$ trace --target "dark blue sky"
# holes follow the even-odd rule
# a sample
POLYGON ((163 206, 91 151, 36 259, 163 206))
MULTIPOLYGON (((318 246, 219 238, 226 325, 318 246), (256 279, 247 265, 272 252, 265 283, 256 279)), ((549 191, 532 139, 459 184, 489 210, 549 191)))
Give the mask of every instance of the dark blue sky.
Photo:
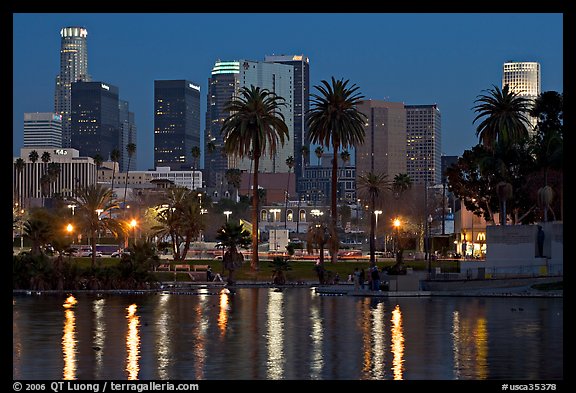
POLYGON ((563 15, 556 13, 482 14, 478 13, 420 14, 292 14, 288 13, 254 14, 126 14, 90 13, 82 14, 13 14, 13 155, 18 156, 23 140, 23 113, 53 111, 55 79, 59 71, 60 28, 67 26, 85 26, 88 31, 88 67, 94 81, 108 82, 118 87, 121 99, 128 100, 136 118, 138 170, 153 168, 153 80, 158 79, 187 79, 201 85, 201 130, 204 130, 207 80, 215 60, 263 59, 266 54, 304 54, 310 58, 311 88, 323 79, 344 78, 357 85, 365 98, 415 104, 438 104, 442 115, 442 154, 457 155, 476 144, 473 105, 478 95, 493 85, 501 86, 502 66, 507 60, 541 62, 542 91, 563 91, 563 15))

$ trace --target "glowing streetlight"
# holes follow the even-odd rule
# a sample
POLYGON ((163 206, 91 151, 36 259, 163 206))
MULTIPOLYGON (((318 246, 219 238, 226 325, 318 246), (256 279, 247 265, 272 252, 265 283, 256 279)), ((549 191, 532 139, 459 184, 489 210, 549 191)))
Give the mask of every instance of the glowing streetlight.
POLYGON ((66 232, 67 230, 68 235, 72 237, 72 244, 74 244, 74 237, 72 235, 74 229, 73 225, 69 223, 66 227, 66 232))
POLYGON ((103 213, 104 209, 97 209, 94 211, 96 211, 99 221, 100 219, 100 215, 103 213))
POLYGON ((378 220, 378 216, 384 212, 381 210, 376 210, 374 211, 375 217, 375 228, 374 239, 375 245, 376 247, 377 234, 378 220))
POLYGON ((232 213, 232 211, 227 210, 222 213, 226 216, 226 222, 228 222, 229 218, 229 217, 232 213))
POLYGON ((393 226, 395 227, 396 231, 396 241, 398 249, 400 248, 399 245, 399 229, 401 225, 401 221, 397 218, 393 220, 393 226))
POLYGON ((76 205, 72 204, 70 204, 66 206, 72 210, 72 215, 74 215, 75 211, 76 205))
POLYGON ((138 222, 134 219, 132 219, 129 224, 132 229, 133 229, 134 233, 134 243, 136 243, 136 229, 138 222))

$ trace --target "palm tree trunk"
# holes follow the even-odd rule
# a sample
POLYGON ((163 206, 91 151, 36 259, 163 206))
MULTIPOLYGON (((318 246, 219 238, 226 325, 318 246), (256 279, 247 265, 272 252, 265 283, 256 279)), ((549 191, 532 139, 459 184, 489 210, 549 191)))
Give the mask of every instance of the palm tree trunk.
POLYGON ((257 272, 259 263, 258 252, 258 208, 259 204, 258 185, 258 177, 259 159, 259 155, 255 152, 254 159, 253 188, 254 187, 252 206, 252 246, 251 265, 251 269, 257 272))
MULTIPOLYGON (((337 177, 338 164, 337 160, 337 156, 338 146, 333 145, 333 149, 334 153, 332 163, 332 178, 331 201, 331 218, 333 230, 333 234, 337 233, 337 177)), ((334 239, 336 240, 333 254, 331 256, 331 262, 336 264, 337 260, 338 249, 337 240, 339 239, 334 239)))
POLYGON ((91 266, 93 270, 95 268, 96 260, 96 231, 92 231, 91 236, 92 236, 91 241, 92 252, 91 259, 91 266))
POLYGON ((126 173, 126 177, 124 193, 123 204, 124 202, 124 209, 126 204, 126 203, 127 185, 129 172, 131 157, 129 157, 128 164, 127 172, 126 173))
POLYGON ((370 266, 372 267, 376 266, 375 253, 375 199, 374 195, 371 195, 371 209, 372 211, 370 219, 370 266))

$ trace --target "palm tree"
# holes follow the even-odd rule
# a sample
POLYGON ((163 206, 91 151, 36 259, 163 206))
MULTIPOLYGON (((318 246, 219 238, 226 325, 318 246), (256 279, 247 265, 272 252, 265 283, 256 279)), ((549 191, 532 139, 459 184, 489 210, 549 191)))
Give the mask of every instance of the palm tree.
POLYGON ((128 163, 126 175, 123 203, 125 209, 126 203, 127 185, 128 181, 128 177, 130 168, 131 160, 133 156, 136 151, 136 145, 133 143, 128 143, 126 146, 126 150, 128 154, 128 163))
MULTIPOLYGON (((336 229, 337 217, 337 176, 338 164, 337 155, 339 150, 355 146, 364 142, 365 132, 364 125, 366 121, 366 116, 357 110, 356 106, 363 97, 358 91, 359 87, 355 85, 348 87, 349 80, 336 80, 333 76, 330 85, 326 80, 321 81, 322 85, 314 86, 321 94, 312 94, 311 110, 307 119, 310 141, 325 146, 332 146, 334 157, 332 161, 331 217, 333 229, 336 229)), ((337 255, 333 254, 332 261, 336 262, 337 255)))
POLYGON ((194 172, 196 171, 197 167, 197 163, 199 158, 201 154, 201 149, 197 146, 193 146, 191 149, 191 155, 193 160, 193 164, 192 168, 193 170, 192 179, 193 181, 192 186, 192 190, 196 189, 195 188, 195 176, 194 172))
POLYGON ((375 224, 376 220, 375 209, 375 204, 376 200, 385 189, 390 189, 391 185, 387 178, 386 174, 369 172, 359 176, 359 182, 358 187, 360 192, 364 194, 365 197, 369 198, 371 205, 370 237, 370 261, 371 267, 376 266, 375 251, 375 224))
POLYGON ((33 150, 29 153, 28 157, 31 162, 32 162, 33 166, 33 172, 32 181, 30 182, 31 186, 31 191, 29 195, 32 197, 34 197, 36 193, 36 189, 34 189, 34 183, 36 182, 37 172, 36 166, 35 164, 38 160, 39 159, 39 155, 37 151, 33 150))
POLYGON ((509 85, 505 85, 501 90, 496 86, 488 90, 488 94, 480 95, 475 101, 477 104, 473 108, 478 115, 474 118, 473 123, 480 119, 484 118, 477 127, 476 134, 481 142, 488 150, 492 150, 497 142, 507 146, 515 143, 528 137, 528 132, 527 125, 529 121, 526 115, 530 108, 531 104, 530 100, 522 97, 517 93, 510 91, 509 85))
POLYGON ((113 148, 110 154, 110 159, 113 163, 113 170, 112 177, 111 188, 112 194, 114 191, 115 171, 116 165, 120 158, 120 152, 117 148, 113 148))
POLYGON ((315 150, 315 155, 317 156, 318 162, 317 160, 317 165, 320 166, 320 160, 322 157, 324 153, 324 148, 321 146, 317 146, 315 150))
POLYGON ((235 195, 234 201, 235 203, 238 199, 238 191, 241 185, 241 170, 236 168, 231 168, 226 171, 225 176, 226 179, 229 185, 233 187, 235 195))
POLYGON ((55 183, 58 178, 61 172, 61 168, 59 163, 53 162, 52 162, 48 164, 47 173, 50 183, 55 183))
POLYGON ((392 187, 392 191, 393 189, 395 199, 397 199, 406 191, 412 187, 412 181, 410 177, 407 173, 400 173, 394 176, 392 187))
POLYGON ((340 158, 341 158, 345 165, 350 161, 351 156, 348 150, 343 150, 340 154, 340 158))
POLYGON ((25 161, 21 158, 17 158, 15 161, 15 169, 19 176, 18 189, 18 193, 17 200, 22 209, 23 208, 23 204, 22 185, 22 176, 23 170, 25 167, 25 161))
MULTIPOLYGON (((259 158, 268 151, 271 158, 275 154, 279 142, 282 146, 289 137, 289 132, 283 114, 279 111, 281 106, 286 106, 283 98, 268 90, 253 86, 241 88, 238 96, 232 99, 225 108, 230 114, 223 123, 221 131, 223 135, 225 152, 243 158, 252 149, 254 162, 253 185, 254 189, 258 189, 259 158)), ((253 226, 252 237, 252 255, 251 266, 253 270, 257 270, 259 265, 257 228, 259 198, 257 191, 253 194, 252 217, 253 226)))
MULTIPOLYGON (((218 229, 216 238, 220 243, 222 247, 226 250, 223 256, 223 268, 228 270, 227 284, 232 286, 235 282, 234 277, 234 273, 241 265, 244 259, 242 254, 238 250, 239 246, 240 248, 249 249, 251 240, 250 234, 243 226, 243 224, 238 224, 231 222, 226 222, 222 227, 218 229)), ((258 230, 254 229, 253 233, 258 230)), ((252 252, 253 255, 256 252, 252 252)))
POLYGON ((32 217, 23 224, 24 235, 29 238, 32 244, 31 247, 31 255, 37 255, 42 254, 42 247, 49 242, 52 237, 52 227, 49 222, 43 219, 35 217, 32 217))
MULTIPOLYGON (((110 217, 99 216, 99 212, 105 213, 118 208, 117 202, 112 195, 112 189, 98 183, 77 189, 76 194, 70 201, 77 206, 75 216, 79 225, 90 233, 92 250, 96 251, 96 235, 98 231, 108 229, 116 237, 121 233, 126 232, 121 223, 110 217)), ((96 253, 93 251, 91 265, 94 269, 96 260, 96 253)))
POLYGON ((286 164, 288 167, 288 175, 287 186, 285 196, 285 230, 287 227, 287 214, 288 200, 288 196, 290 180, 290 173, 295 164, 295 161, 293 156, 289 156, 286 160, 286 164))
POLYGON ((304 163, 304 167, 305 166, 307 165, 309 161, 309 157, 310 149, 308 145, 304 145, 301 147, 300 154, 302 155, 304 163))

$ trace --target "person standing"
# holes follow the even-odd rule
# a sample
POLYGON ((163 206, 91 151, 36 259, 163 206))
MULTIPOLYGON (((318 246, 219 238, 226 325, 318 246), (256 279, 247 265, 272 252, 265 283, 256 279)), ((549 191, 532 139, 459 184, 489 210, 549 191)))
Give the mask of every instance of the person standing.
POLYGON ((364 290, 365 280, 365 273, 364 268, 362 268, 359 274, 359 278, 360 284, 361 289, 364 290))
POLYGON ((354 286, 354 291, 358 291, 360 283, 360 273, 357 267, 356 267, 353 274, 354 286))
POLYGON ((377 267, 375 265, 372 269, 371 273, 372 283, 372 288, 370 288, 374 291, 378 291, 380 288, 379 289, 380 283, 380 275, 377 267))

